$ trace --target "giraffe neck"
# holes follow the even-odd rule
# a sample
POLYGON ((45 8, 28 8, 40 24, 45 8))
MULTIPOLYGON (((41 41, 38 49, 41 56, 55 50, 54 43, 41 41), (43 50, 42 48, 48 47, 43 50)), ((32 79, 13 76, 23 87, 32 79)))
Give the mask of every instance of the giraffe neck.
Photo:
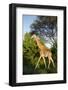
POLYGON ((40 40, 36 40, 37 45, 40 50, 47 48, 42 44, 40 40))

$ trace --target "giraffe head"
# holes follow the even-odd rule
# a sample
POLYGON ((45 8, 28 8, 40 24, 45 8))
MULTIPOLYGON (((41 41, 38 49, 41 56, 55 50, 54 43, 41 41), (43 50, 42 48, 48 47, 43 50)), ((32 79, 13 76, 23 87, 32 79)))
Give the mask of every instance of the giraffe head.
POLYGON ((34 34, 33 34, 31 38, 33 38, 35 40, 40 40, 40 38, 34 34))

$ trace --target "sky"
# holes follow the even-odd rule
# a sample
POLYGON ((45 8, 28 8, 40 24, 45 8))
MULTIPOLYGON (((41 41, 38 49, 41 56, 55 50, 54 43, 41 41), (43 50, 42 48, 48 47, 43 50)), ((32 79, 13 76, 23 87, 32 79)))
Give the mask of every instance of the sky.
POLYGON ((36 16, 30 15, 24 15, 23 18, 23 25, 24 23, 23 28, 24 28, 23 31, 24 29, 24 33, 29 32, 30 32, 30 26, 36 18, 36 16))

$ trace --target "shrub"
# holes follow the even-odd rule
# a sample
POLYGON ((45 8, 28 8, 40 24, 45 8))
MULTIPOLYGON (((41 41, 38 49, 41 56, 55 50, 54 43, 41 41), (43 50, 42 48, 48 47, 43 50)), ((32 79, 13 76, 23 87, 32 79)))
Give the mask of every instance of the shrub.
MULTIPOLYGON (((51 49, 53 54, 53 60, 54 58, 56 68, 54 70, 54 68, 51 63, 50 68, 49 70, 47 66, 45 69, 45 67, 42 59, 40 60, 39 65, 37 69, 35 69, 36 64, 40 56, 38 47, 37 46, 36 42, 32 39, 31 40, 31 36, 30 33, 26 33, 24 37, 22 48, 23 48, 23 74, 34 74, 47 73, 53 73, 57 72, 57 64, 56 66, 57 62, 57 58, 56 60, 57 56, 57 46, 55 49, 54 45, 51 49)), ((49 58, 46 58, 46 63, 48 67, 48 61, 47 59, 49 58)))

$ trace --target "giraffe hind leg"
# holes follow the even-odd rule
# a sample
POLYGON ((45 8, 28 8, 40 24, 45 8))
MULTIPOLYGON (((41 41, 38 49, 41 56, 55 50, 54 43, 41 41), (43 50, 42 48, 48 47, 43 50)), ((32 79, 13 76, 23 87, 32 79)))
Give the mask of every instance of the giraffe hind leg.
POLYGON ((51 60, 54 67, 55 67, 55 66, 54 62, 52 58, 49 59, 51 60))
POLYGON ((50 66, 51 60, 49 60, 48 69, 50 66))

